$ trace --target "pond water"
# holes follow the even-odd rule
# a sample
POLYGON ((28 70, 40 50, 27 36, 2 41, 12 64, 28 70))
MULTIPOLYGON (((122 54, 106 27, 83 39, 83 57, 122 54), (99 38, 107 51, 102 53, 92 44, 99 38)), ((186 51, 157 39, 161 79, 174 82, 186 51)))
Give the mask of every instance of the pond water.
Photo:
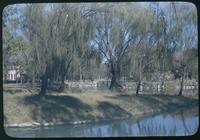
POLYGON ((31 129, 33 128, 6 128, 5 130, 6 134, 12 137, 69 137, 118 137, 141 136, 183 136, 192 135, 196 133, 198 129, 199 125, 199 119, 198 108, 192 108, 194 109, 180 110, 175 112, 155 114, 150 116, 143 117, 138 119, 130 119, 117 121, 88 124, 76 125, 64 125, 49 127, 42 127, 31 129))

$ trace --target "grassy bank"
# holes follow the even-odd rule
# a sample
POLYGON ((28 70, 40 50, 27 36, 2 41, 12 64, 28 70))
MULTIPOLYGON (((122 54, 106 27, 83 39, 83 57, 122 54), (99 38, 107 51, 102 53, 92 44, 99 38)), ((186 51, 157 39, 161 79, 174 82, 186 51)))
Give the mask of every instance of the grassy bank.
POLYGON ((28 88, 17 86, 4 86, 3 100, 4 118, 5 125, 25 123, 28 122, 38 122, 42 124, 48 123, 65 122, 74 122, 87 120, 88 121, 94 121, 109 120, 125 118, 130 117, 139 117, 145 114, 150 114, 156 112, 163 111, 176 110, 180 108, 189 107, 193 107, 198 105, 198 98, 192 98, 183 96, 181 97, 174 95, 157 95, 145 94, 138 96, 131 94, 119 93, 115 92, 90 90, 79 93, 72 93, 69 91, 66 93, 59 93, 49 92, 44 98, 39 98, 37 95, 38 92, 36 88, 28 88))

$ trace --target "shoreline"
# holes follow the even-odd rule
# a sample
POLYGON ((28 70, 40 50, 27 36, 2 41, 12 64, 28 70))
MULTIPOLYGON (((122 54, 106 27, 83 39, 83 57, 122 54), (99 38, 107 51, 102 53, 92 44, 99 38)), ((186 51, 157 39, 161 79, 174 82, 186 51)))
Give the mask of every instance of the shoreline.
POLYGON ((194 108, 190 106, 191 107, 187 107, 183 106, 175 110, 151 110, 148 112, 144 112, 141 114, 135 114, 135 116, 130 115, 130 116, 118 118, 113 119, 109 119, 93 120, 83 120, 68 122, 45 122, 47 123, 33 122, 35 121, 31 122, 18 123, 10 124, 4 124, 4 128, 32 128, 32 129, 40 127, 51 127, 61 125, 76 125, 87 124, 103 122, 126 120, 127 119, 137 119, 146 117, 154 115, 157 115, 161 113, 168 112, 176 112, 184 109, 188 110, 192 108, 192 109, 197 108, 198 108, 198 106, 194 106, 194 108))
POLYGON ((34 90, 29 90, 32 92, 22 89, 17 92, 10 92, 4 91, 3 95, 4 127, 31 127, 50 126, 66 124, 72 124, 74 125, 107 121, 119 120, 133 118, 137 118, 163 112, 169 112, 184 109, 198 107, 199 102, 198 97, 198 93, 194 99, 194 97, 171 95, 142 94, 138 96, 131 94, 120 93, 103 91, 85 91, 81 93, 50 93, 43 97, 44 98, 39 98, 34 90))

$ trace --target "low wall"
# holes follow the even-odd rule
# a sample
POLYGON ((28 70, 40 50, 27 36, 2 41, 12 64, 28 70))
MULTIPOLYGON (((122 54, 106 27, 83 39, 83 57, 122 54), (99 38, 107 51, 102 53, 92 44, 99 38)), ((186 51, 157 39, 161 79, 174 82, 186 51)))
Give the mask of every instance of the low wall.
POLYGON ((65 81, 65 84, 70 88, 74 88, 89 89, 96 89, 97 87, 97 83, 99 82, 86 81, 82 82, 84 81, 75 82, 71 81, 65 81))
MULTIPOLYGON (((90 89, 108 89, 110 84, 110 81, 108 80, 104 80, 106 81, 75 81, 77 82, 71 81, 65 81, 65 84, 70 88, 90 89)), ((160 90, 161 89, 161 85, 160 82, 143 81, 141 85, 141 91, 152 92, 156 92, 160 90)), ((175 91, 180 89, 180 81, 178 80, 174 81, 165 81, 164 84, 163 89, 166 91, 175 91)), ((186 80, 188 81, 184 81, 184 85, 183 89, 186 90, 198 90, 198 82, 197 82, 194 80, 186 80)), ((121 85, 123 86, 124 90, 135 90, 136 88, 136 82, 132 81, 127 82, 121 81, 121 85)))

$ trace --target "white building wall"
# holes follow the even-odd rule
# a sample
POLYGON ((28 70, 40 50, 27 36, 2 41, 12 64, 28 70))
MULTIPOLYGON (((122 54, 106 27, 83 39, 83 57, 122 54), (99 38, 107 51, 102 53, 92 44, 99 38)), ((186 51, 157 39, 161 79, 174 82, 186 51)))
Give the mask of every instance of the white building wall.
POLYGON ((18 71, 16 70, 9 70, 7 75, 7 79, 10 80, 17 80, 15 79, 20 77, 20 74, 16 72, 18 71))

